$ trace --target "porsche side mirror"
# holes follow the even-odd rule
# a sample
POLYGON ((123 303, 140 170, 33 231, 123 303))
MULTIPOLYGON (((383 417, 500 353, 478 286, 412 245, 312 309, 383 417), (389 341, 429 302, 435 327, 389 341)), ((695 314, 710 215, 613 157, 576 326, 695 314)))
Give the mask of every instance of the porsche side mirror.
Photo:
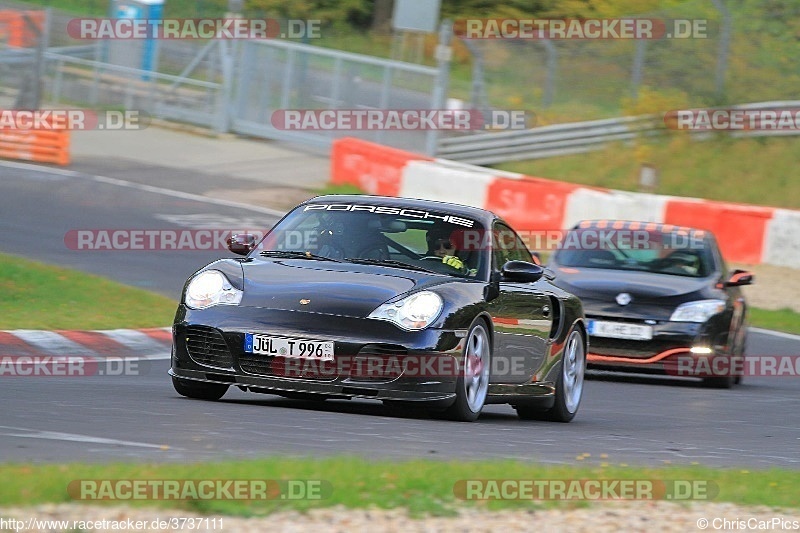
POLYGON ((256 244, 255 236, 251 234, 233 234, 227 240, 228 249, 235 254, 246 256, 251 251, 255 248, 256 244))
POLYGON ((529 282, 534 282, 539 280, 544 274, 544 267, 524 261, 513 260, 505 263, 501 269, 502 280, 506 281, 529 282))

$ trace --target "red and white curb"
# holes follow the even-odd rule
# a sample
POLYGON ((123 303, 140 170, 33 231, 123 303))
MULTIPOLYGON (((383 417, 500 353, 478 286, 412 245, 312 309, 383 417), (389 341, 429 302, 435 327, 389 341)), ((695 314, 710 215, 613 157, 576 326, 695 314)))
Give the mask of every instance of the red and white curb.
POLYGON ((0 331, 0 357, 76 357, 100 360, 111 358, 130 358, 152 360, 165 360, 170 358, 172 339, 171 328, 126 329, 80 331, 76 330, 58 330, 54 331, 21 329, 0 331))

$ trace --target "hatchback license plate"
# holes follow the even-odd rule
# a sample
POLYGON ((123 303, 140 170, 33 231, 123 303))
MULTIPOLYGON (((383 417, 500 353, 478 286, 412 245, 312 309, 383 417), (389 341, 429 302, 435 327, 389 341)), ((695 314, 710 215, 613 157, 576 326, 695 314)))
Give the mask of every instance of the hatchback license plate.
POLYGON ((588 320, 588 331, 589 335, 600 337, 614 338, 636 340, 651 340, 653 336, 653 331, 652 326, 620 322, 588 320))

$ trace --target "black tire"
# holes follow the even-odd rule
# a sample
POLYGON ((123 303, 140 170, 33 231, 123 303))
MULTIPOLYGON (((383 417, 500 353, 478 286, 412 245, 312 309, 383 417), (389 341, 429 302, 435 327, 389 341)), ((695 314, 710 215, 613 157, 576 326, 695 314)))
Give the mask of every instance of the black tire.
POLYGON ((520 419, 527 420, 544 420, 562 422, 570 422, 576 415, 581 401, 586 367, 586 350, 587 346, 584 334, 578 328, 573 328, 567 336, 561 361, 559 363, 559 376, 556 383, 555 399, 552 407, 543 410, 535 406, 522 404, 514 406, 520 419))
POLYGON ((181 395, 189 398, 205 400, 219 400, 227 392, 229 385, 190 381, 188 380, 182 380, 173 376, 172 381, 175 391, 181 395))
POLYGON ((471 422, 477 420, 485 403, 490 379, 492 350, 491 341, 486 322, 479 318, 471 326, 465 340, 460 372, 456 384, 456 401, 443 412, 444 418, 457 421, 471 422), (474 376, 468 381, 464 378, 468 374, 474 376), (481 359, 479 364, 475 358, 481 359), (476 370, 480 374, 475 374, 476 370))
POLYGON ((736 382, 736 376, 727 376, 720 378, 721 377, 705 378, 703 380, 703 385, 709 388, 722 389, 731 389, 736 382))
MULTIPOLYGON (((742 359, 743 367, 744 369, 744 358, 746 357, 747 349, 747 328, 744 320, 740 326, 742 331, 741 338, 742 339, 737 353, 742 359)), ((737 385, 741 384, 743 381, 744 373, 743 372, 736 375, 735 378, 734 384, 737 385)))

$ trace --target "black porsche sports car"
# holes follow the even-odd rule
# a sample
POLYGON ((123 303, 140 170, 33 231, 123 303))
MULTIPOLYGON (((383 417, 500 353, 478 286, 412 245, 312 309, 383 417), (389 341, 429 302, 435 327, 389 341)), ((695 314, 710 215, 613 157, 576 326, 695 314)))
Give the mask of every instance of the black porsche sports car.
POLYGON ((700 377, 709 385, 728 388, 741 379, 746 338, 747 304, 740 288, 753 282, 751 272, 739 270, 729 271, 711 232, 673 225, 631 221, 599 220, 581 222, 566 233, 548 265, 555 272, 557 285, 581 298, 585 309, 592 352, 587 355, 590 368, 647 373, 663 373, 683 377, 700 377))
POLYGON ((518 236, 505 222, 486 210, 447 203, 387 197, 334 195, 314 198, 295 207, 257 243, 252 235, 236 235, 229 240, 229 249, 246 257, 221 259, 200 269, 187 280, 174 322, 171 374, 175 391, 189 398, 220 399, 231 385, 247 391, 307 399, 368 398, 393 403, 412 402, 457 420, 475 421, 486 403, 508 403, 515 407, 520 417, 569 421, 576 415, 582 396, 587 340, 581 300, 553 285, 518 236))

